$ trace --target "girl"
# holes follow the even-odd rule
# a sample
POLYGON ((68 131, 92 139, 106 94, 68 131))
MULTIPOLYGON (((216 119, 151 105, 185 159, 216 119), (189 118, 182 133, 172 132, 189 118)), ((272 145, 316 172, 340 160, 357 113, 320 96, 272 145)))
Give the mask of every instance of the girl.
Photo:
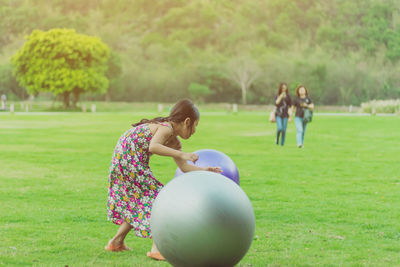
POLYGON ((288 91, 287 84, 282 82, 279 86, 277 94, 274 98, 274 103, 276 107, 275 116, 276 114, 276 123, 277 127, 276 138, 276 145, 280 144, 279 143, 280 134, 282 133, 281 142, 281 146, 284 146, 286 131, 288 120, 291 121, 291 110, 289 110, 289 106, 290 108, 292 104, 291 98, 288 91))
POLYGON ((294 101, 292 109, 295 110, 295 123, 297 131, 296 136, 297 142, 297 146, 301 149, 304 145, 304 139, 307 123, 303 122, 304 114, 304 109, 308 109, 313 110, 314 106, 311 99, 308 94, 308 91, 306 87, 302 85, 299 85, 296 89, 295 94, 296 92, 296 97, 294 101))
MULTIPOLYGON (((120 227, 115 236, 110 240, 105 249, 111 251, 122 251, 130 249, 124 243, 124 239, 132 228, 137 236, 145 238, 151 238, 151 234, 149 222, 152 204, 163 186, 153 175, 149 165, 149 157, 153 154, 172 157, 183 172, 202 170, 221 172, 220 167, 213 167, 201 168, 188 164, 187 161, 195 162, 199 156, 194 153, 186 153, 181 150, 181 144, 178 138, 188 139, 195 133, 199 120, 199 111, 190 100, 185 99, 176 103, 168 117, 159 117, 151 120, 143 119, 122 135, 117 143, 110 168, 107 208, 108 219, 120 227)), ((154 259, 165 260, 153 243, 152 250, 146 255, 154 259)))

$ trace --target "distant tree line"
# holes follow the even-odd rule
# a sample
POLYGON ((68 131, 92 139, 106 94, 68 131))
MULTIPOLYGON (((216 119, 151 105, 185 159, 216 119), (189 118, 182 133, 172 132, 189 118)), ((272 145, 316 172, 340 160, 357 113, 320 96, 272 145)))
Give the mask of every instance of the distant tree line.
MULTIPOLYGON (((203 102, 244 102, 258 104, 271 103, 279 82, 287 82, 292 92, 295 86, 301 82, 309 88, 314 101, 319 104, 358 104, 374 99, 400 98, 400 5, 394 0, 249 0, 245 1, 233 0, 210 1, 194 0, 171 0, 157 1, 135 0, 27 0, 0 0, 0 93, 7 93, 9 98, 23 99, 36 92, 42 87, 56 92, 56 88, 70 93, 72 105, 76 103, 78 95, 87 99, 119 101, 174 101, 178 98, 190 97, 203 102), (26 35, 32 36, 35 30, 46 32, 63 28, 72 29, 78 34, 86 36, 89 43, 98 37, 98 48, 105 44, 104 53, 85 66, 93 71, 90 77, 79 76, 76 70, 68 77, 76 83, 45 83, 46 76, 37 76, 35 80, 24 82, 14 69, 19 65, 12 61, 23 49, 26 35), (96 77, 94 72, 102 74, 96 77)), ((66 95, 60 91, 56 95, 66 95)))

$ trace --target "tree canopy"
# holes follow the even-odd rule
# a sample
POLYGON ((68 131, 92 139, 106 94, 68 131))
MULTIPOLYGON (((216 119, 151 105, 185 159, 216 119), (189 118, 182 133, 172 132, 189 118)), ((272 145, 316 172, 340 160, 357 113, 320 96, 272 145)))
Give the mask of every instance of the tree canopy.
POLYGON ((65 106, 69 107, 69 95, 73 94, 73 105, 75 106, 81 93, 90 91, 94 92, 103 93, 108 89, 108 80, 105 74, 108 66, 109 49, 107 45, 102 42, 96 37, 91 37, 86 35, 78 34, 74 30, 66 29, 54 29, 46 32, 38 30, 34 30, 28 37, 23 47, 13 56, 12 61, 15 75, 20 84, 25 87, 30 94, 36 94, 40 92, 50 92, 56 95, 62 94, 65 106))

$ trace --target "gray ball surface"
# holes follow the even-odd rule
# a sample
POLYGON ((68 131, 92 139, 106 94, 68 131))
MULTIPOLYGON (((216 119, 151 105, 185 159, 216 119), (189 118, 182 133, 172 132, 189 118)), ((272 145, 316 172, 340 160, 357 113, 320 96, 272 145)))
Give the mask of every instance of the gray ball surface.
POLYGON ((247 196, 239 186, 229 179, 217 173, 202 171, 195 171, 187 173, 175 178, 162 189, 153 204, 151 219, 150 223, 153 240, 163 256, 175 267, 184 267, 189 266, 193 267, 202 266, 212 267, 223 266, 233 266, 241 260, 248 250, 252 242, 255 228, 255 218, 252 206, 247 196))

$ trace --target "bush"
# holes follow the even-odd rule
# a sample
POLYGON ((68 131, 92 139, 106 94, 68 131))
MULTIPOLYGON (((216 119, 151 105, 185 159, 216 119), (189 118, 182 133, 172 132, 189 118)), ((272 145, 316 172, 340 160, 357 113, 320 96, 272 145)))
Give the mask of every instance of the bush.
POLYGON ((210 88, 206 85, 204 85, 196 83, 191 83, 188 88, 191 98, 193 98, 196 102, 200 102, 203 103, 205 98, 206 97, 211 94, 211 92, 210 88))
POLYGON ((28 94, 24 88, 20 86, 15 78, 12 73, 12 68, 11 64, 6 64, 4 65, 0 65, 0 95, 3 94, 7 95, 8 99, 11 100, 23 100, 27 98, 28 94))
POLYGON ((397 100, 375 100, 361 104, 362 111, 368 113, 373 113, 371 114, 378 113, 393 113, 400 112, 400 99, 395 99, 397 100))

